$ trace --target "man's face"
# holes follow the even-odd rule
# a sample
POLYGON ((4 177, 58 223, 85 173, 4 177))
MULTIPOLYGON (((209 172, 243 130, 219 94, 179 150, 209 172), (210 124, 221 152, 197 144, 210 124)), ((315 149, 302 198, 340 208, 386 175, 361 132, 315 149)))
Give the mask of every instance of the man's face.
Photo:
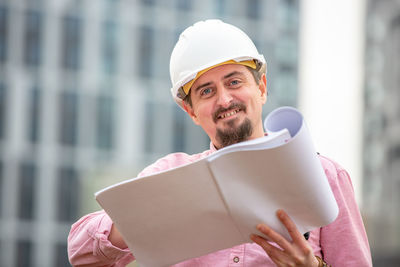
POLYGON ((261 116, 262 110, 262 106, 266 101, 266 79, 264 74, 257 85, 252 74, 245 66, 236 64, 227 64, 209 70, 197 79, 191 88, 191 95, 192 107, 185 105, 183 106, 196 124, 200 125, 210 138, 212 142, 218 149, 225 146, 246 140, 253 139, 264 135, 261 116))

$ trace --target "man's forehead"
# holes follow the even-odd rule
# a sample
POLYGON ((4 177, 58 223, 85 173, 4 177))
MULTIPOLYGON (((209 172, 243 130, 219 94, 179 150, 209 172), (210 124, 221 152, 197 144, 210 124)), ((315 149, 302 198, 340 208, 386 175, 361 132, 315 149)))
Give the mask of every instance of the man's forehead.
POLYGON ((200 85, 206 83, 210 83, 216 80, 222 80, 228 78, 233 75, 235 74, 240 75, 246 75, 247 71, 249 74, 250 72, 245 66, 237 64, 225 64, 227 65, 222 65, 209 70, 203 74, 196 80, 192 86, 192 88, 195 88, 200 85))

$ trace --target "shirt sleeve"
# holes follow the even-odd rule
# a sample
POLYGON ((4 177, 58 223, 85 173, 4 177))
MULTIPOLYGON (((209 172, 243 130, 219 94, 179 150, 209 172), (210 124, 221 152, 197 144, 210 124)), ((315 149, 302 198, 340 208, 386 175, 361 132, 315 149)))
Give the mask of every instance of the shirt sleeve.
POLYGON ((372 266, 372 262, 369 244, 361 215, 354 196, 354 192, 351 180, 347 172, 337 164, 325 158, 321 158, 331 187, 339 208, 339 212, 338 216, 334 222, 326 226, 321 228, 320 239, 321 247, 324 259, 327 263, 333 266, 372 266))
MULTIPOLYGON (((111 219, 104 210, 96 212, 84 216, 72 225, 68 238, 68 255, 70 263, 74 266, 124 266, 129 262, 134 260, 134 256, 130 253, 129 249, 121 249, 113 245, 108 239, 113 223, 111 219)), ((159 160, 155 163, 149 166, 138 175, 138 177, 158 172, 169 167, 170 161, 168 157, 159 160)))
POLYGON ((92 213, 85 216, 72 225, 68 238, 68 255, 70 262, 73 266, 124 266, 135 259, 128 249, 121 249, 112 245, 108 238, 113 223, 107 214, 103 210, 92 213))

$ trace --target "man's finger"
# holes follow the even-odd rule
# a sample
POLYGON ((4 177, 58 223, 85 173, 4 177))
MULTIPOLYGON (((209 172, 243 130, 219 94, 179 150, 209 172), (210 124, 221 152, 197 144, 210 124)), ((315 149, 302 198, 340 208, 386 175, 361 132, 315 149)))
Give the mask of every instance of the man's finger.
POLYGON ((266 236, 267 236, 270 241, 274 242, 279 245, 282 249, 290 253, 291 253, 293 249, 289 241, 287 240, 282 236, 276 232, 271 228, 268 226, 264 224, 259 224, 258 226, 257 224, 257 229, 266 236))
POLYGON ((304 242, 305 240, 302 234, 298 231, 297 227, 286 212, 282 210, 278 210, 276 214, 280 221, 281 221, 288 231, 290 236, 292 237, 293 242, 300 243, 304 242))
POLYGON ((283 262, 288 262, 288 257, 286 253, 280 249, 272 245, 266 240, 264 238, 257 235, 252 234, 250 237, 253 241, 263 248, 270 258, 277 266, 281 266, 283 262))

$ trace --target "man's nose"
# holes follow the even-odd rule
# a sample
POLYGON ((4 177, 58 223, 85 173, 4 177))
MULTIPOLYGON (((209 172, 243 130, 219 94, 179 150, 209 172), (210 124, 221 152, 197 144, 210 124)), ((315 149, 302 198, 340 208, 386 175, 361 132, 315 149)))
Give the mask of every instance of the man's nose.
POLYGON ((227 107, 230 105, 233 98, 229 90, 224 87, 225 86, 219 86, 221 87, 217 88, 217 96, 218 96, 217 100, 217 104, 223 107, 227 107))

